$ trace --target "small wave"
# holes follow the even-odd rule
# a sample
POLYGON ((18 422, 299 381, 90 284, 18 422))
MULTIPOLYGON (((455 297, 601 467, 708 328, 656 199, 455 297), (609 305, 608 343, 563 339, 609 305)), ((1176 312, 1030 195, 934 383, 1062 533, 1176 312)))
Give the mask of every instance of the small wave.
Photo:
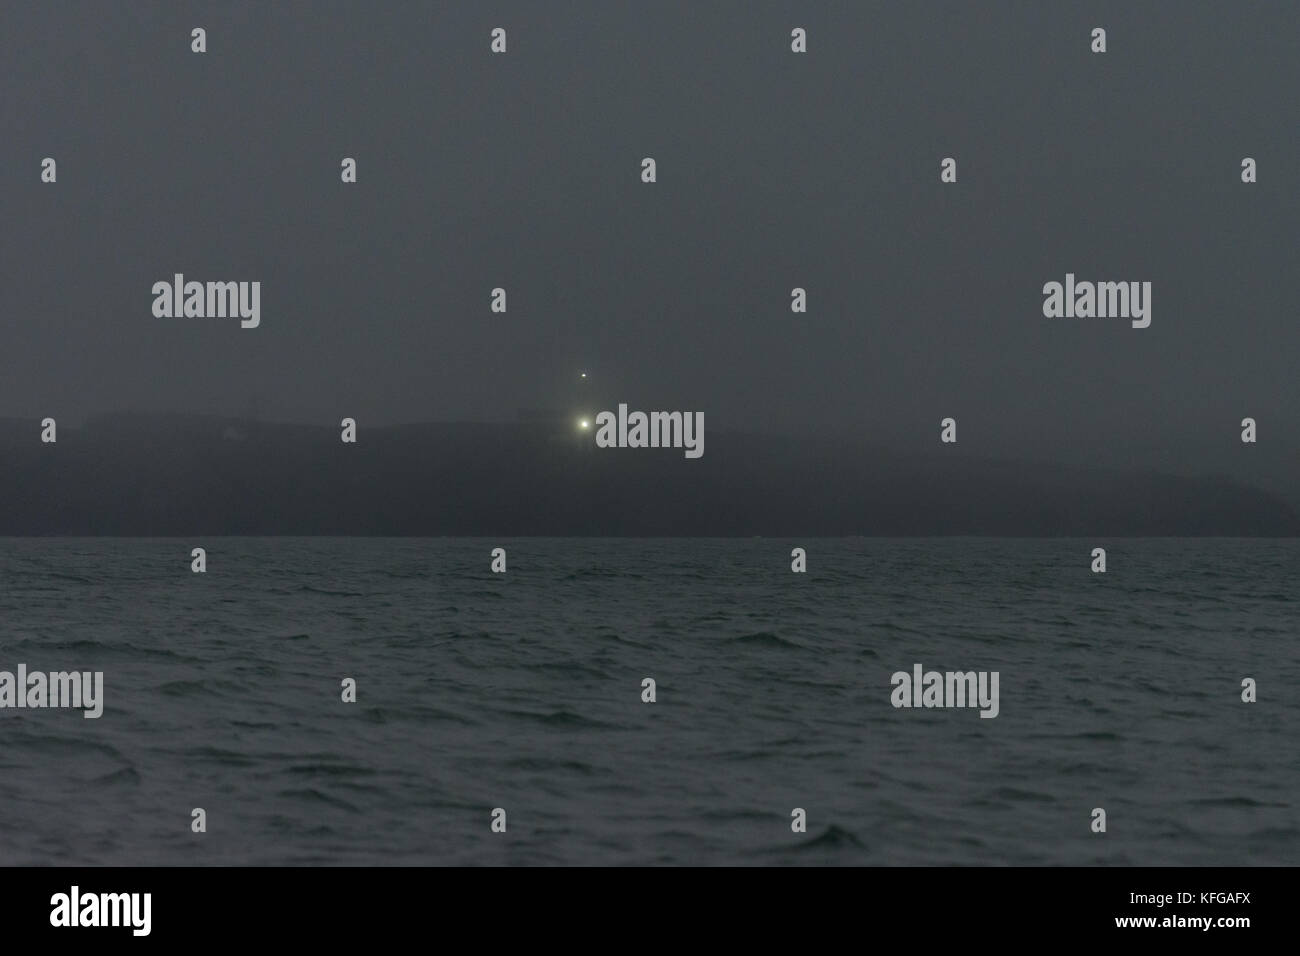
POLYGON ((993 792, 995 796, 1001 799, 1016 802, 1024 802, 1047 803, 1055 802, 1055 798, 1048 794, 1011 787, 1002 787, 993 792))
POLYGON ((158 687, 158 692, 168 696, 183 697, 194 696, 210 691, 210 687, 204 681, 186 680, 166 682, 158 687))
POLYGON ((797 850, 805 852, 809 850, 830 848, 845 849, 866 849, 865 845, 851 831, 832 824, 815 837, 797 845, 797 850))
POLYGON ((1252 808, 1287 808, 1291 804, 1284 803, 1259 801, 1252 798, 1241 796, 1226 797, 1200 798, 1187 801, 1193 805, 1212 807, 1252 808))
POLYGON ((561 580, 567 581, 586 580, 595 578, 600 579, 642 579, 644 575, 621 570, 606 568, 584 568, 571 572, 561 580))
POLYGON ((1252 840, 1274 841, 1285 840, 1292 840, 1300 836, 1300 829, 1293 827, 1270 827, 1250 832, 1247 837, 1252 840))
POLYGON ((535 757, 518 757, 507 761, 505 766, 510 769, 532 772, 551 773, 564 771, 573 772, 586 776, 593 775, 596 771, 594 767, 584 762, 571 760, 559 761, 535 757))
POLYGON ((281 791, 277 796, 289 798, 312 804, 322 804, 355 813, 361 813, 360 808, 349 802, 323 792, 314 788, 300 788, 281 791))
POLYGON ((442 708, 431 706, 415 708, 410 711, 410 715, 413 719, 450 722, 465 726, 477 726, 478 722, 467 716, 442 708))
POLYGON ((1162 696, 1167 696, 1171 693, 1167 689, 1154 684, 1148 681, 1139 679, 1135 682, 1136 686, 1145 691, 1162 696))
POLYGON ((561 728, 593 728, 608 727, 608 725, 565 709, 545 713, 514 710, 498 711, 506 716, 519 718, 552 727, 561 728))
POLYGON ((140 777, 134 768, 128 766, 96 778, 90 782, 94 786, 110 786, 118 784, 128 784, 132 785, 140 783, 140 777))
POLYGON ((370 768, 336 764, 312 764, 293 766, 289 767, 287 773, 295 774, 330 777, 374 776, 376 771, 370 768))
POLYGON ((127 763, 122 754, 113 745, 82 737, 67 737, 44 734, 34 734, 30 736, 14 736, 7 739, 6 746, 8 750, 20 749, 37 751, 42 757, 56 758, 84 754, 105 754, 120 763, 127 763))
POLYGON ((314 587, 310 585, 302 585, 297 589, 299 593, 304 592, 333 596, 354 597, 367 597, 372 596, 367 592, 359 592, 319 588, 314 587))
POLYGON ((247 754, 215 747, 209 745, 200 747, 187 751, 187 757, 211 761, 222 765, 233 766, 250 766, 256 763, 255 759, 247 754))
POLYGON ((52 641, 36 638, 25 638, 12 644, 12 650, 19 651, 30 649, 38 650, 44 655, 63 653, 74 655, 90 653, 102 659, 109 656, 133 660, 140 658, 159 658, 171 660, 190 660, 194 659, 164 648, 143 647, 135 644, 124 642, 110 642, 83 638, 69 641, 52 641))
POLYGON ((742 635, 727 639, 726 643, 754 647, 761 647, 802 650, 802 646, 783 638, 772 632, 758 632, 750 634, 742 635))

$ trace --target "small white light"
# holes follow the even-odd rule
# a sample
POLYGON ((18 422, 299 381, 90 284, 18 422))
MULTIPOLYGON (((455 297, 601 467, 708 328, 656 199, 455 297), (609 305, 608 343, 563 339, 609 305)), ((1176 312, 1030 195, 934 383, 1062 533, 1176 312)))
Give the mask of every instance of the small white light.
POLYGON ((580 426, 583 430, 589 428, 589 422, 585 419, 580 422, 580 426))

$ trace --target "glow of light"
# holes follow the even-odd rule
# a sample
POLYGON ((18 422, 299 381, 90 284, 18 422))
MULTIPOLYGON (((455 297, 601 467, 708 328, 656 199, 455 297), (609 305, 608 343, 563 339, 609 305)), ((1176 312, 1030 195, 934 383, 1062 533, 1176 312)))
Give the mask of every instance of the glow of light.
POLYGON ((589 429, 589 421, 585 420, 581 420, 579 424, 582 429, 589 429))

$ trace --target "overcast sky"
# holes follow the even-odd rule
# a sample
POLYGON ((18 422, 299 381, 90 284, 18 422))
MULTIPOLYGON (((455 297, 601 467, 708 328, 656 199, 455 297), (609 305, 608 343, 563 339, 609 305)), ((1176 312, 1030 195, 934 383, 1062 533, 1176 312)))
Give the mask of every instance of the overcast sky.
POLYGON ((0 415, 77 419, 119 409, 245 413, 289 421, 513 420, 520 408, 569 407, 582 369, 600 402, 704 412, 709 427, 790 433, 809 429, 911 450, 934 450, 942 416, 958 419, 961 452, 1226 473, 1278 487, 1291 480, 1300 427, 1297 237, 1300 171, 1300 6, 1288 3, 620 3, 7 3, 0 11, 0 215, 0 415), (1152 327, 1139 331, 1120 319, 1045 319, 1041 286, 1070 272, 1082 279, 1152 282, 1152 327), (261 281, 262 325, 247 331, 234 320, 153 317, 151 286, 179 271, 191 279, 261 281), (1241 446, 1239 420, 1258 418, 1260 446, 1241 446), (790 53, 791 28, 807 28, 809 53, 790 53), (342 157, 358 159, 358 184, 340 183, 342 157), (792 287, 808 289, 808 314, 790 313, 792 287), (958 183, 940 183, 940 159, 957 158, 958 183), (58 184, 40 183, 40 160, 57 159, 58 184), (207 29, 207 54, 189 52, 192 27, 207 29), (508 53, 491 54, 489 31, 508 30, 508 53), (1258 184, 1239 181, 1244 156, 1258 160, 1258 184), (508 290, 508 313, 488 310, 494 286, 508 290), (1107 54, 1089 51, 1094 26, 1107 28, 1107 54), (645 156, 658 161, 658 183, 639 181, 645 156))

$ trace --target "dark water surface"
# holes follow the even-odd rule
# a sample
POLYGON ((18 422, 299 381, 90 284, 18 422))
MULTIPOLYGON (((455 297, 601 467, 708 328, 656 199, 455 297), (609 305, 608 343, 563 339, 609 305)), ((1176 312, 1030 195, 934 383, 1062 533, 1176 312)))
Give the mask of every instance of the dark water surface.
POLYGON ((105 712, 95 721, 74 710, 0 709, 0 863, 123 864, 651 864, 1300 864, 1300 666, 1296 646, 1300 542, 1289 540, 734 539, 205 539, 0 539, 0 670, 103 670, 105 712), (927 669, 1000 672, 1000 716, 982 720, 975 709, 894 709, 889 676, 917 662, 927 669), (808 549, 808 574, 790 573, 790 548, 808 549), (208 548, 208 573, 190 573, 192 546, 208 548), (1089 572, 1092 547, 1108 548, 1107 574, 1089 572), (508 573, 489 572, 491 549, 507 548, 508 573), (1091 808, 1107 809, 1108 833, 1090 833, 1091 808), (1241 702, 1241 678, 1258 681, 1259 703, 1241 702), (207 810, 208 833, 190 832, 191 808, 207 810), (340 701, 342 678, 356 678, 358 703, 340 701), (807 810, 808 833, 791 833, 792 808, 807 810), (489 831, 493 807, 507 810, 507 833, 489 831), (642 678, 657 681, 657 703, 641 702, 642 678))

